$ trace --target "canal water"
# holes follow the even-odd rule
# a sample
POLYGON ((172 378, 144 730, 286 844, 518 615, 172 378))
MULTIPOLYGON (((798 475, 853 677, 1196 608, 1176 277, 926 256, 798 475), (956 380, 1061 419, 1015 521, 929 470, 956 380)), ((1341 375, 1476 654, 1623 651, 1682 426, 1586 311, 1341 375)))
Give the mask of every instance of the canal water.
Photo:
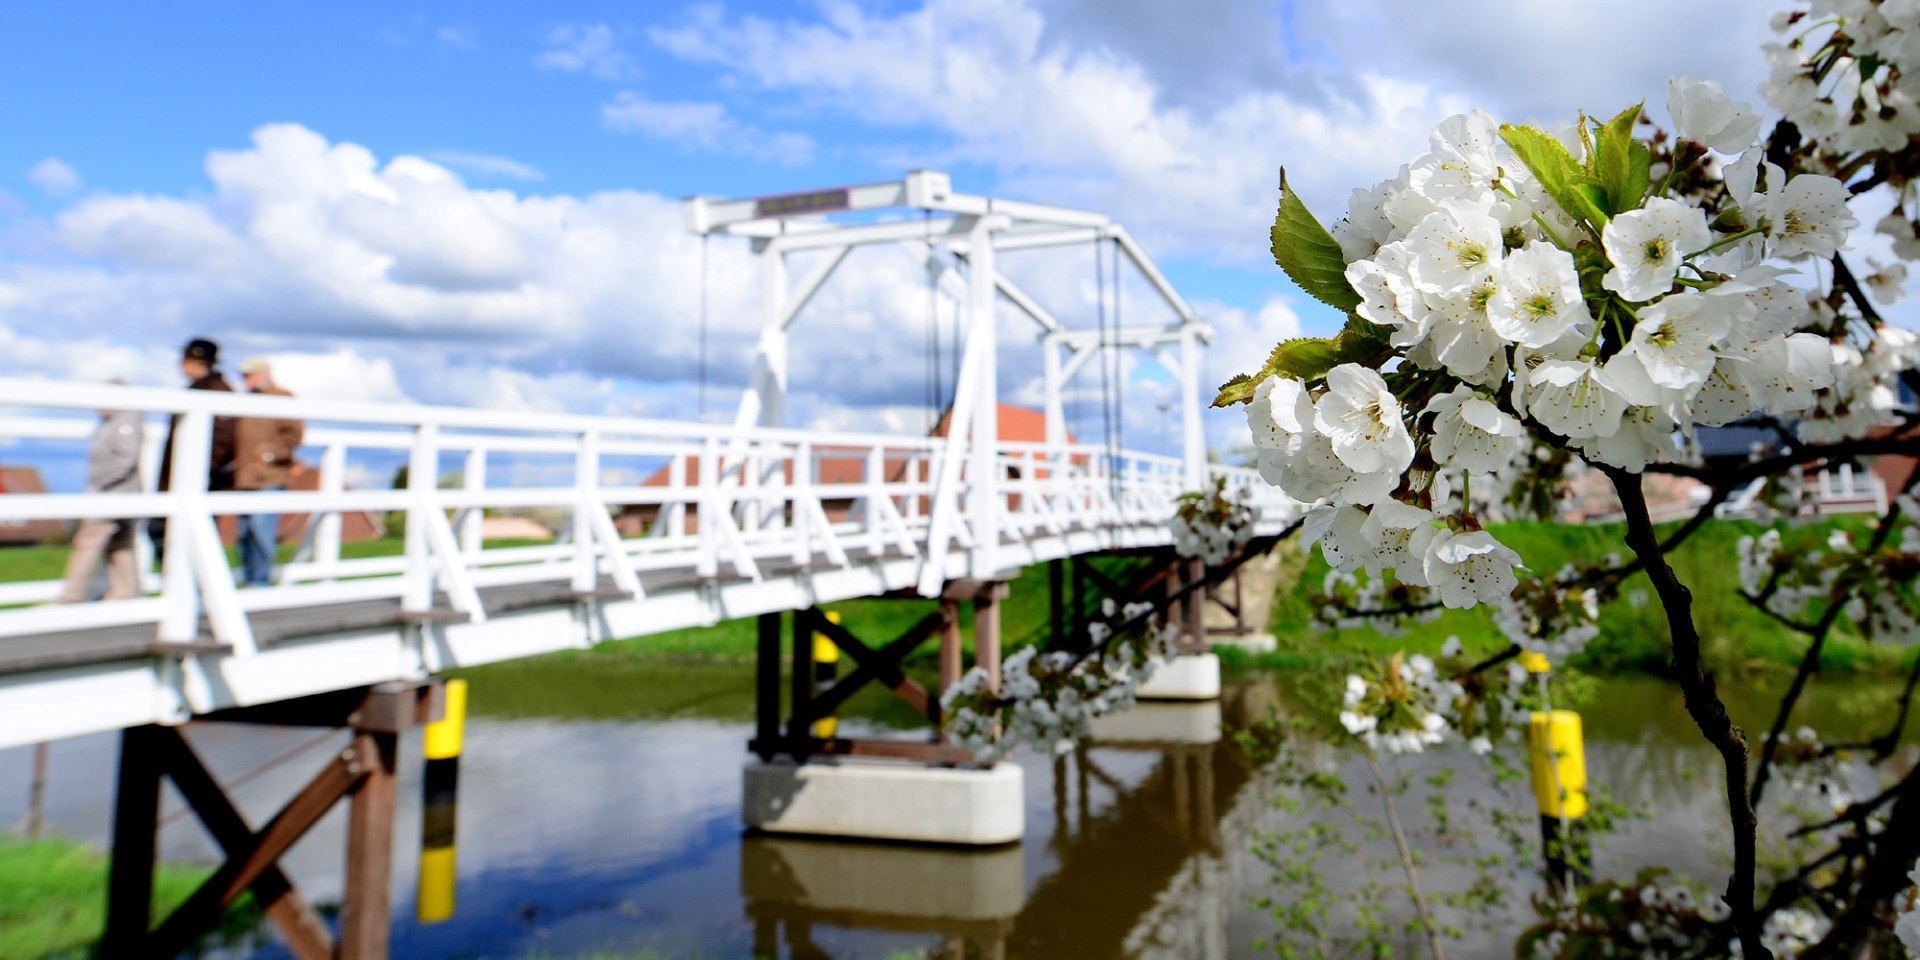
MULTIPOLYGON (((459 777, 457 910, 449 921, 425 925, 414 918, 421 789, 418 735, 405 744, 395 874, 395 958, 747 958, 1250 958, 1276 938, 1343 951, 1294 921, 1281 930, 1265 900, 1298 907, 1308 888, 1276 881, 1276 861, 1324 883, 1326 937, 1348 933, 1354 911, 1377 906, 1391 924, 1408 917, 1389 843, 1353 820, 1380 816, 1363 760, 1297 737, 1286 753, 1295 768, 1330 773, 1350 784, 1346 809, 1313 801, 1251 766, 1230 732, 1263 718, 1306 712, 1298 685, 1325 681, 1286 673, 1231 676, 1219 704, 1148 704, 1103 728, 1091 747, 1062 757, 1015 756, 1026 775, 1027 836, 1020 845, 981 852, 743 835, 739 783, 752 716, 752 674, 745 665, 544 658, 472 673, 472 713, 459 777), (1316 823, 1333 824, 1330 847, 1293 842, 1316 823)), ((1658 679, 1611 679, 1582 708, 1591 781, 1646 818, 1626 821, 1600 844, 1595 861, 1603 878, 1658 865, 1714 881, 1724 869, 1725 832, 1715 762, 1686 717, 1676 689, 1658 679)), ((1398 810, 1431 858, 1421 878, 1432 896, 1465 889, 1480 875, 1464 863, 1503 848, 1484 827, 1488 809, 1512 813, 1532 840, 1533 804, 1524 782, 1497 786, 1487 764, 1455 749, 1385 763, 1390 776, 1409 779, 1398 810), (1451 776, 1452 816, 1443 824, 1425 800, 1430 775, 1451 776)), ((189 737, 257 824, 344 744, 343 734, 198 726, 189 737)), ((106 839, 117 737, 93 736, 53 744, 47 797, 50 829, 100 845, 106 839)), ((1474 914, 1449 913, 1465 930, 1451 957, 1507 957, 1540 883, 1529 871, 1496 869, 1489 879, 1506 900, 1474 914)), ((1884 686, 1817 686, 1801 716, 1838 736, 1877 733, 1893 696, 1884 686)), ((344 816, 336 810, 285 861, 295 882, 322 906, 340 895, 344 816)), ((911 736, 912 715, 882 690, 852 700, 840 727, 849 734, 911 736)), ((161 854, 174 861, 216 862, 214 847, 169 795, 161 854)), ((18 823, 26 812, 29 751, 0 751, 0 826, 18 823)), ((279 958, 287 954, 266 937, 208 950, 211 957, 279 958)), ((1760 693, 1729 682, 1736 715, 1754 724, 1740 697, 1760 693)))

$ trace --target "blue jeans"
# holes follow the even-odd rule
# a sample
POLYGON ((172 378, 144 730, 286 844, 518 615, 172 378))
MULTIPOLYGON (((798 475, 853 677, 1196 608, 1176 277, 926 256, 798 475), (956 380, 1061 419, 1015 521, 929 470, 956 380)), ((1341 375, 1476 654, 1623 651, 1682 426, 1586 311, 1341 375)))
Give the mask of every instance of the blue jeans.
MULTIPOLYGON (((276 559, 279 518, 277 514, 259 514, 237 516, 239 550, 244 584, 263 587, 271 585, 273 567, 276 559)), ((271 492, 283 490, 281 486, 262 488, 261 492, 271 492)))

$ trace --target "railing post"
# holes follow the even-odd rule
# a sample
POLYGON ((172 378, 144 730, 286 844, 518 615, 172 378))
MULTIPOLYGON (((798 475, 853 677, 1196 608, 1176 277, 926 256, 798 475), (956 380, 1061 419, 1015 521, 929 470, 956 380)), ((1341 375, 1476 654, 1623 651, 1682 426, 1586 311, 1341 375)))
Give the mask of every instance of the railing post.
POLYGON ((698 576, 706 578, 716 577, 718 573, 719 518, 715 515, 719 510, 719 471, 718 467, 719 445, 716 437, 710 436, 705 439, 699 458, 696 525, 697 548, 696 571, 698 576))
POLYGON ((193 539, 206 512, 205 494, 209 477, 213 416, 202 411, 182 414, 173 434, 173 448, 168 495, 170 501, 162 555, 162 586, 163 608, 158 635, 160 641, 185 643, 197 640, 200 612, 199 591, 192 557, 193 539))
POLYGON ((402 610, 411 613, 426 613, 432 609, 435 589, 435 579, 429 543, 428 512, 433 508, 433 496, 438 480, 438 425, 430 422, 417 425, 409 457, 408 490, 410 495, 405 534, 405 550, 406 566, 402 599, 402 610))
POLYGON ((815 470, 812 443, 802 441, 795 447, 792 464, 793 481, 790 487, 790 506, 791 516, 788 526, 789 533, 794 539, 793 562, 803 568, 810 563, 813 551, 814 527, 811 512, 803 503, 803 498, 812 498, 815 494, 814 484, 815 470))
MULTIPOLYGON (((165 435, 154 429, 152 424, 142 420, 142 442, 139 454, 139 473, 142 492, 153 493, 157 491, 159 465, 165 443, 165 435)), ((144 530, 137 529, 134 539, 134 549, 139 593, 143 595, 159 591, 162 587, 161 578, 153 572, 155 559, 154 545, 144 530)), ((144 524, 148 518, 134 518, 131 522, 144 524)))
MULTIPOLYGON (((484 508, 471 502, 462 515, 459 532, 462 551, 471 559, 477 560, 484 547, 483 529, 484 523, 484 508)), ((471 495, 477 495, 485 490, 487 483, 487 450, 477 446, 470 449, 467 455, 463 472, 463 491, 471 495)))
POLYGON ((687 457, 683 454, 677 454, 670 458, 669 466, 670 474, 668 487, 673 501, 661 505, 660 509, 670 511, 667 529, 668 536, 677 538, 686 536, 686 517, 687 513, 686 490, 687 457))
POLYGON ((879 501, 892 495, 883 488, 886 482, 885 471, 884 448, 877 444, 869 448, 864 463, 864 481, 869 491, 864 518, 870 555, 874 560, 882 557, 885 551, 884 532, 882 524, 883 510, 879 501))
MULTIPOLYGON (((341 547, 343 528, 343 514, 337 509, 317 512, 313 547, 314 559, 325 573, 324 582, 333 583, 341 558, 341 547)), ((330 501, 337 502, 338 497, 345 492, 346 446, 336 443, 324 447, 320 466, 319 489, 330 501)))
POLYGON ((577 594, 592 593, 598 587, 598 570, 593 520, 588 511, 604 508, 599 498, 600 468, 600 433, 594 429, 582 432, 576 456, 575 479, 575 501, 572 519, 572 533, 574 544, 572 587, 577 594))

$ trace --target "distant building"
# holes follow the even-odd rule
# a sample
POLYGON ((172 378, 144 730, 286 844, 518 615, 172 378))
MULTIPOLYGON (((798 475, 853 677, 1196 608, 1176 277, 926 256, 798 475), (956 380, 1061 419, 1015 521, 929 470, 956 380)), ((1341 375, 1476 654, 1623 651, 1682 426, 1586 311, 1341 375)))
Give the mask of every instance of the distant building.
POLYGON ((35 494, 47 492, 40 474, 36 468, 28 466, 0 466, 0 545, 33 545, 64 536, 66 525, 57 520, 24 520, 7 517, 5 495, 10 494, 35 494))
MULTIPOLYGON (((864 480, 866 448, 817 446, 812 449, 819 462, 816 487, 857 484, 864 480)), ((997 430, 1000 441, 1019 443, 1045 443, 1045 412, 1002 403, 997 407, 997 430)), ((661 512, 659 504, 630 505, 615 521, 622 536, 638 536, 650 530, 661 512)), ((882 472, 889 483, 912 479, 924 482, 927 478, 927 465, 924 460, 916 462, 911 470, 917 476, 909 477, 909 458, 891 455, 884 460, 882 472)), ((822 494, 822 505, 829 521, 836 524, 850 518, 857 497, 822 494)), ((639 484, 644 488, 663 488, 672 485, 671 465, 662 467, 639 484)), ((700 457, 690 455, 685 461, 684 486, 698 486, 700 457)), ((951 414, 948 410, 928 436, 946 437, 951 414)), ((688 505, 686 527, 689 533, 697 531, 697 507, 688 505)), ((792 483, 792 462, 782 465, 782 482, 792 483)), ((1069 444, 1076 442, 1071 433, 1066 436, 1069 444)), ((921 513, 928 508, 922 497, 921 513)))

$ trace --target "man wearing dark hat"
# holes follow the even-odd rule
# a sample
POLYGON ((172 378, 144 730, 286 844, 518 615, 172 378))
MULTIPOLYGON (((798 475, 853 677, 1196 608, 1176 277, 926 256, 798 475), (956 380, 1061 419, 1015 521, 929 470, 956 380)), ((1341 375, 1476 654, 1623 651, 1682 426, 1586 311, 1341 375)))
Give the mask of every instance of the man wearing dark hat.
MULTIPOLYGON (((218 345, 206 339, 193 339, 186 344, 180 364, 181 373, 189 380, 188 388, 233 393, 232 387, 218 371, 218 345)), ((235 420, 231 417, 214 417, 213 422, 208 489, 214 491, 231 490, 235 449, 235 420)), ((170 490, 171 472, 175 438, 181 417, 176 413, 171 421, 158 476, 158 490, 170 490)), ((158 547, 164 547, 165 518, 159 518, 149 523, 149 532, 158 547)))

